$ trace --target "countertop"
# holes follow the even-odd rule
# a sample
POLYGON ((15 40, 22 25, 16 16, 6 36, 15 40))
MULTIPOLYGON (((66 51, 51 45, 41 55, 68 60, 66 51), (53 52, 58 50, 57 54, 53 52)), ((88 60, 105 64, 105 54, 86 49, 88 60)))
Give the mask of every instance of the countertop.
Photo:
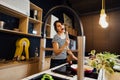
MULTIPOLYGON (((77 75, 76 75, 72 77, 67 76, 53 72, 51 71, 58 68, 67 64, 66 62, 65 64, 55 67, 45 71, 38 73, 35 74, 27 77, 21 80, 30 80, 35 77, 39 76, 46 73, 54 76, 66 79, 71 80, 77 80, 77 75)), ((85 76, 84 80, 96 80, 98 79, 94 79, 86 77, 85 76)))

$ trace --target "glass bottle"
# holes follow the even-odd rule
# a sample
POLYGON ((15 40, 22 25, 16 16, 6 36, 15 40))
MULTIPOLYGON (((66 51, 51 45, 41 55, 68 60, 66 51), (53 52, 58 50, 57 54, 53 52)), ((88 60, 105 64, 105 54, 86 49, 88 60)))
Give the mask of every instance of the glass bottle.
POLYGON ((37 59, 38 55, 38 48, 36 46, 35 51, 35 61, 37 59))

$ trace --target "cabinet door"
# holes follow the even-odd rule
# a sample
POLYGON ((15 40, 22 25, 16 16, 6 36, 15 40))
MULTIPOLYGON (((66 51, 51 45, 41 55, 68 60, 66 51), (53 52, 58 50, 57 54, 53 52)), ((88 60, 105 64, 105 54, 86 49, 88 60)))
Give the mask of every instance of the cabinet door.
POLYGON ((46 57, 45 59, 44 66, 43 70, 48 70, 50 68, 50 64, 51 58, 50 57, 46 57))
POLYGON ((11 80, 9 79, 14 80, 19 80, 27 76, 27 72, 28 64, 24 64, 26 65, 21 65, 13 67, 2 69, 0 71, 0 80, 11 80))
POLYGON ((38 68, 39 66, 39 64, 37 63, 31 63, 29 64, 28 65, 28 75, 31 75, 39 72, 38 68))

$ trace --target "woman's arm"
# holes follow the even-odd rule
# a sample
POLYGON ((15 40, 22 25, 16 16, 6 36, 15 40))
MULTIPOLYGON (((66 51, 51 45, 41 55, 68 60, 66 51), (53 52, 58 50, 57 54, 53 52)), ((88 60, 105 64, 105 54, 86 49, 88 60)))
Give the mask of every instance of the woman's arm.
POLYGON ((70 49, 68 49, 67 52, 72 58, 72 59, 77 60, 79 59, 74 55, 70 49))

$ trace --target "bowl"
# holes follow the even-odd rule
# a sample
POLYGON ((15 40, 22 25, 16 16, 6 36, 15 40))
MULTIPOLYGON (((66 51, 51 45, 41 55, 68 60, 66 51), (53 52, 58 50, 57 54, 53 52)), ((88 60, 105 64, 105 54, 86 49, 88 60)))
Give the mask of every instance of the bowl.
MULTIPOLYGON (((84 71, 88 73, 91 73, 92 72, 94 68, 90 66, 86 65, 84 65, 84 71)), ((78 64, 72 64, 71 67, 73 70, 77 71, 78 66, 76 65, 78 64)))

